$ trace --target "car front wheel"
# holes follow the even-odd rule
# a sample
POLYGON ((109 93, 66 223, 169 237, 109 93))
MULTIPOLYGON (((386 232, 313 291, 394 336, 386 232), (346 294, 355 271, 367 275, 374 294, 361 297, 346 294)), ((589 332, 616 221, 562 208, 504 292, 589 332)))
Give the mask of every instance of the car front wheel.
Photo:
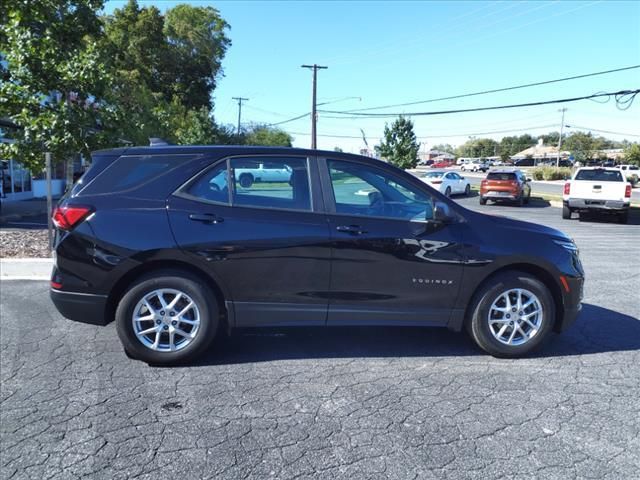
POLYGON ((519 357, 527 354, 540 345, 552 329, 555 316, 555 304, 547 287, 535 277, 525 272, 512 271, 502 273, 494 277, 479 290, 474 297, 467 322, 467 329, 478 346, 495 357, 519 357))
POLYGON ((116 326, 118 335, 128 356, 153 364, 164 365, 178 364, 191 361, 201 355, 211 343, 217 331, 219 314, 217 304, 209 288, 198 279, 184 272, 178 271, 164 271, 146 275, 135 283, 120 300, 116 310, 116 326))

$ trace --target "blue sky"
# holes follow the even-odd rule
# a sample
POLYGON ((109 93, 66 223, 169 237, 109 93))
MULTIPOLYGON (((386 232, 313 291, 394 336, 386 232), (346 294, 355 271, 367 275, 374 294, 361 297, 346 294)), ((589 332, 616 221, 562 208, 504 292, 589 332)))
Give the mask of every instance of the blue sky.
MULTIPOLYGON (((344 110, 415 101, 553 79, 640 64, 640 2, 593 1, 391 2, 338 2, 154 1, 140 1, 141 6, 152 4, 163 10, 180 3, 215 6, 231 26, 229 34, 232 44, 223 63, 224 73, 215 92, 215 119, 221 123, 237 123, 237 103, 230 97, 241 96, 251 99, 243 107, 243 122, 275 123, 310 111, 312 73, 299 65, 316 63, 330 67, 318 73, 318 102, 335 101, 325 109, 344 110)), ((506 110, 414 118, 416 134, 425 148, 441 142, 461 145, 471 133, 502 132, 477 136, 499 139, 503 136, 528 132, 534 135, 559 129, 561 104, 506 110)), ((586 95, 602 91, 640 88, 640 69, 601 76, 475 97, 390 109, 403 112, 459 109, 527 102, 586 95)), ((606 134, 611 138, 640 141, 640 96, 628 111, 620 111, 613 100, 603 103, 588 101, 565 104, 567 133, 582 127, 638 135, 634 136, 606 134)), ((371 147, 378 142, 389 119, 337 119, 321 113, 318 124, 318 148, 331 149, 335 146, 355 152, 365 145, 360 138, 333 138, 328 135, 359 136, 362 128, 371 147)), ((309 117, 280 126, 295 136, 294 146, 309 147, 309 117)), ((106 12, 122 6, 125 1, 107 1, 106 12)))

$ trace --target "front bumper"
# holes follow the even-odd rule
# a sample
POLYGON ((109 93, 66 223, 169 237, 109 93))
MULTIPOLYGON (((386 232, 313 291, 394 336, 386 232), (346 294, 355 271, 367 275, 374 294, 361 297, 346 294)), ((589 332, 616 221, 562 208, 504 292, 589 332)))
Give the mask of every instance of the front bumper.
POLYGON ((50 297, 60 314, 71 320, 96 325, 106 325, 107 321, 105 313, 106 311, 107 299, 107 295, 102 295, 68 292, 51 288, 50 291, 50 297))
POLYGON ((561 314, 557 316, 557 320, 554 327, 554 330, 559 333, 569 328, 576 320, 582 308, 582 302, 584 291, 584 276, 570 277, 565 276, 568 288, 568 292, 566 287, 563 292, 563 302, 561 314))

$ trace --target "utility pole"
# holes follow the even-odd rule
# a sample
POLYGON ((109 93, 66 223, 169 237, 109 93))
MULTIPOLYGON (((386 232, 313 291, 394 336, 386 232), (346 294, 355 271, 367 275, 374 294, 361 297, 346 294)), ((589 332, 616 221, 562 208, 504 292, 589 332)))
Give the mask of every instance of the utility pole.
POLYGON ((311 148, 316 150, 317 146, 317 136, 316 132, 317 116, 317 103, 316 99, 317 95, 317 70, 322 69, 327 69, 327 66, 320 66, 316 64, 311 65, 303 65, 300 67, 305 68, 312 69, 313 73, 312 82, 312 101, 311 124, 311 148))
POLYGON ((558 147, 557 161, 557 165, 555 166, 559 167, 560 155, 561 155, 560 150, 561 152, 562 142, 565 112, 567 111, 567 108, 563 108, 558 111, 562 113, 562 118, 561 122, 559 138, 558 147))
POLYGON ((240 137, 241 121, 241 116, 242 102, 250 100, 248 98, 240 97, 232 97, 233 100, 237 100, 238 102, 238 114, 237 131, 237 135, 238 139, 240 137))

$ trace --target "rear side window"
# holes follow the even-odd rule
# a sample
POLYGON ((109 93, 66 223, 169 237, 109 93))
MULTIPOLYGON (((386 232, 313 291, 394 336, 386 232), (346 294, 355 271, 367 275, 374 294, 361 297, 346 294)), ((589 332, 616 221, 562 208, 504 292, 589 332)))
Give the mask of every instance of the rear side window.
POLYGON ((596 169, 594 170, 579 170, 576 175, 575 180, 595 181, 605 181, 620 182, 624 181, 621 172, 616 170, 606 170, 596 169))
POLYGON ((122 192, 140 187, 175 169, 199 156, 190 154, 174 155, 126 155, 119 158, 109 166, 92 182, 83 190, 83 194, 96 194, 122 192))
POLYGON ((494 173, 489 173, 487 176, 487 180, 507 181, 512 180, 516 180, 516 174, 514 173, 502 173, 492 172, 494 173))

